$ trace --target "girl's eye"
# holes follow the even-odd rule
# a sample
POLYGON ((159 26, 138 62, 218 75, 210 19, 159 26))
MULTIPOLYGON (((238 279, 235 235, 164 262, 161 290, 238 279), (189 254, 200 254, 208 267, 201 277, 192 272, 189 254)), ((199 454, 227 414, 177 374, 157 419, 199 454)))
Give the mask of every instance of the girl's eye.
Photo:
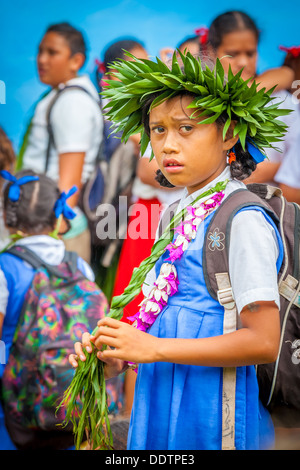
POLYGON ((151 131, 157 134, 160 134, 164 132, 164 128, 160 126, 156 126, 156 127, 151 128, 151 131))
POLYGON ((192 130, 192 126, 186 125, 180 127, 181 132, 186 133, 190 132, 192 130))

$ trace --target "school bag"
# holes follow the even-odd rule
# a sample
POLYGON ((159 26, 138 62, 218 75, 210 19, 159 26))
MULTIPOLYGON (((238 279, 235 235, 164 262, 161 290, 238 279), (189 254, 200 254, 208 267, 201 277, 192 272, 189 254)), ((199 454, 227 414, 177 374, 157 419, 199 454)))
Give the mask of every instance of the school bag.
MULTIPOLYGON (((134 151, 134 146, 130 140, 125 144, 121 142, 121 133, 116 132, 112 133, 111 123, 104 119, 103 134, 103 138, 99 147, 94 170, 90 177, 81 190, 78 204, 87 218, 91 236, 91 241, 93 246, 97 246, 104 247, 109 254, 106 264, 109 265, 114 254, 124 237, 126 232, 127 224, 125 215, 119 213, 123 206, 119 204, 120 195, 130 200, 132 187, 136 172, 137 158, 134 151), (117 237, 117 241, 113 241, 104 233, 99 233, 99 222, 107 215, 98 206, 107 204, 112 205, 116 215, 117 237)), ((53 107, 61 95, 69 90, 78 89, 89 95, 99 106, 99 113, 101 110, 101 104, 85 88, 78 85, 68 85, 63 88, 59 89, 50 104, 47 110, 47 115, 48 143, 44 170, 46 174, 49 163, 51 146, 55 146, 55 144, 50 118, 53 107)), ((125 209, 127 215, 127 207, 124 207, 123 212, 125 209)))
MULTIPOLYGON (((211 296, 222 304, 225 310, 224 321, 224 334, 233 331, 239 327, 233 295, 230 282, 228 256, 231 226, 234 215, 241 209, 251 206, 258 206, 263 208, 276 224, 282 238, 284 250, 284 259, 278 275, 278 287, 280 295, 280 319, 281 327, 280 348, 277 359, 274 363, 260 365, 256 367, 260 398, 263 404, 270 412, 275 426, 288 427, 300 427, 300 359, 300 222, 300 207, 295 203, 289 202, 284 198, 280 189, 269 185, 256 183, 247 185, 247 189, 239 189, 229 195, 215 212, 206 231, 204 243, 203 258, 203 268, 206 285, 211 296)), ((223 431, 224 448, 234 448, 234 410, 235 368, 224 368, 223 385, 223 431)), ((169 207, 169 213, 165 213, 161 222, 161 228, 166 225, 176 210, 178 201, 169 207)))
POLYGON ((11 438, 18 449, 65 449, 73 445, 74 441, 73 431, 70 425, 62 426, 65 416, 65 408, 61 407, 56 411, 65 391, 73 378, 74 370, 68 362, 68 355, 74 352, 75 341, 80 341, 83 333, 93 331, 101 317, 106 313, 108 306, 105 296, 95 283, 88 280, 77 266, 78 257, 75 253, 67 252, 61 264, 57 266, 46 265, 35 253, 24 247, 16 246, 7 251, 29 263, 34 268, 35 272, 31 285, 27 292, 2 380, 2 395, 6 426, 11 438))

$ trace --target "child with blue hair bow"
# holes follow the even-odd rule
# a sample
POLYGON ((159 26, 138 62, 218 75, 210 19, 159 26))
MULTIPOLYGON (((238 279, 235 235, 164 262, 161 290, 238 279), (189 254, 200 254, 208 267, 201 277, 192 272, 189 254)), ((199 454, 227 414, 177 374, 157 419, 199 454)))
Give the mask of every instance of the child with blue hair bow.
MULTIPOLYGON (((78 190, 74 185, 68 193, 61 193, 53 180, 44 175, 39 175, 30 170, 24 170, 14 175, 4 170, 0 174, 5 181, 3 192, 4 220, 11 235, 11 245, 18 245, 30 250, 49 265, 59 265, 63 260, 65 253, 65 246, 60 237, 60 228, 63 224, 68 228, 70 219, 74 218, 76 214, 68 205, 67 200, 78 190)), ((21 259, 4 250, 0 255, 0 335, 1 345, 5 345, 5 361, 0 360, 0 381, 3 374, 8 357, 26 293, 31 283, 35 273, 34 268, 21 259)), ((3 410, 0 401, 0 450, 17 450, 6 429, 3 410)), ((94 275, 88 264, 78 257, 78 267, 88 279, 94 281, 94 275)))

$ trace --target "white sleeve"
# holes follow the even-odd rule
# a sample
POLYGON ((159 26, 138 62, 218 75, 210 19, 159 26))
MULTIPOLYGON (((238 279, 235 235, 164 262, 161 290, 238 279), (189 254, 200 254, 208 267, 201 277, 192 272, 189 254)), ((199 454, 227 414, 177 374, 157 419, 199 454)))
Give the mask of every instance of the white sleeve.
POLYGON ((299 125, 298 134, 298 138, 290 147, 288 152, 285 156, 282 163, 279 168, 279 169, 274 178, 277 183, 281 183, 291 187, 299 189, 300 187, 300 123, 299 125))
POLYGON ((260 211, 252 210, 246 210, 237 214, 233 220, 230 238, 229 259, 229 272, 234 296, 239 314, 245 306, 253 302, 260 301, 275 301, 278 307, 280 306, 279 295, 277 281, 277 269, 276 264, 279 252, 277 237, 274 229, 267 221, 264 216, 260 211))
POLYGON ((3 272, 0 267, 0 311, 5 317, 8 302, 9 294, 9 292, 7 288, 7 281, 5 276, 3 272))
MULTIPOLYGON (((98 104, 91 97, 81 90, 71 90, 67 93, 63 94, 53 107, 51 114, 51 122, 56 148, 58 153, 81 152, 87 152, 91 145, 95 124, 95 108, 98 104)), ((98 111, 100 114, 100 106, 98 111)))
POLYGON ((294 103, 292 95, 287 92, 282 91, 278 93, 278 101, 283 101, 279 106, 279 108, 289 109, 293 111, 285 116, 280 116, 279 119, 287 125, 287 131, 282 141, 277 142, 273 145, 281 151, 270 148, 265 149, 267 156, 271 162, 281 163, 292 154, 295 162, 300 159, 300 152, 299 143, 300 127, 300 109, 299 105, 294 103))

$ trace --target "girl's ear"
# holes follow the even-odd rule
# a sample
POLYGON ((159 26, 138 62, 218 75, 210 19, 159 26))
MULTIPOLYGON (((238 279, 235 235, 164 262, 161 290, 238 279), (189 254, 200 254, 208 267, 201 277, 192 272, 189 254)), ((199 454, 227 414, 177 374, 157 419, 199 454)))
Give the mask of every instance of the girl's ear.
POLYGON ((237 123, 236 121, 232 121, 227 131, 225 138, 223 142, 223 150, 226 151, 230 150, 237 142, 239 139, 239 135, 233 136, 233 131, 237 123))

